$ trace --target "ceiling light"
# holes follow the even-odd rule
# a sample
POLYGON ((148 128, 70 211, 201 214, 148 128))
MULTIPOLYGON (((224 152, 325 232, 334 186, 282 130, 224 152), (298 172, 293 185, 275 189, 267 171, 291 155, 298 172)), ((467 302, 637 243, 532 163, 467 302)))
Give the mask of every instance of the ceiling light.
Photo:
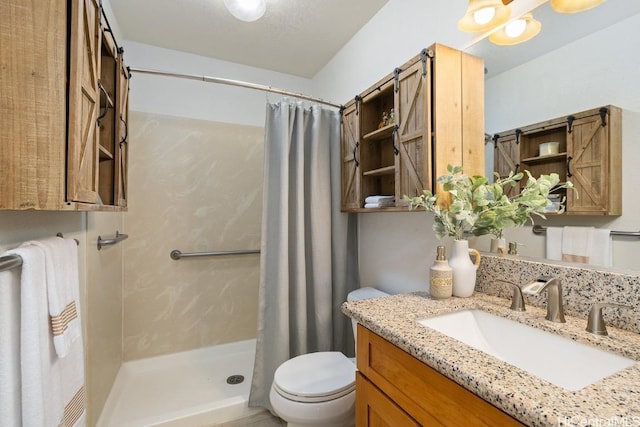
POLYGON ((555 12, 564 13, 575 13, 585 11, 593 8, 603 3, 606 0, 551 0, 550 4, 552 8, 555 12))
POLYGON ((489 30, 503 24, 509 19, 511 12, 510 8, 504 5, 501 0, 469 0, 469 4, 465 16, 458 21, 458 28, 463 31, 470 32, 479 32, 489 30))
POLYGON ((224 0, 225 6, 234 17, 240 20, 248 22, 256 21, 263 16, 266 10, 266 4, 265 0, 224 0))
POLYGON ((537 35, 541 29, 541 23, 535 19, 533 17, 531 13, 527 13, 519 18, 510 22, 506 25, 489 35, 489 40, 496 45, 513 45, 527 41, 537 35))

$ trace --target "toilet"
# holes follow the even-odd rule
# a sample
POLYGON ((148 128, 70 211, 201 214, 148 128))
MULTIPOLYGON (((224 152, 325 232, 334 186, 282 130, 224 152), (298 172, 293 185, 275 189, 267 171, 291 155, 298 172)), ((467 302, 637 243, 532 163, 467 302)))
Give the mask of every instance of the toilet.
MULTIPOLYGON (((340 352, 314 352, 295 357, 285 362, 276 370, 270 392, 270 402, 277 415, 288 423, 288 427, 350 427, 355 425, 355 360, 348 358, 340 352)), ((349 293, 347 300, 352 301, 389 295, 375 288, 367 287, 358 289, 349 293)), ((356 322, 352 321, 355 339, 356 322)))

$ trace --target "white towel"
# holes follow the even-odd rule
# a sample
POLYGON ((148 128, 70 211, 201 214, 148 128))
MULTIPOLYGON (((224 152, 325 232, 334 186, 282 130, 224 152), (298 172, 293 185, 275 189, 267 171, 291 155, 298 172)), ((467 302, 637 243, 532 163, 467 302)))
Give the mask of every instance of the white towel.
POLYGON ((564 227, 562 237, 562 260, 567 261, 585 263, 590 263, 590 257, 592 246, 592 235, 593 227, 564 227))
POLYGON ((81 336, 81 326, 79 318, 79 292, 78 259, 77 245, 73 239, 65 239, 57 237, 27 242, 21 246, 34 245, 40 247, 45 255, 45 269, 47 284, 48 305, 53 334, 53 340, 57 355, 62 358, 66 356, 74 340, 81 336))
POLYGON ((387 203, 383 201, 376 203, 365 203, 364 208, 370 209, 373 208, 394 207, 395 205, 395 203, 393 202, 387 203))
POLYGON ((383 200, 388 200, 393 202, 393 201, 395 197, 391 195, 377 195, 373 196, 369 196, 365 198, 365 204, 373 203, 377 203, 383 200))
MULTIPOLYGON (((29 244, 8 252, 18 254, 23 258, 20 289, 21 296, 20 333, 21 389, 22 425, 26 427, 57 426, 86 426, 86 399, 84 381, 84 353, 82 336, 77 337, 71 344, 67 354, 64 358, 58 356, 54 347, 51 329, 48 298, 48 278, 55 276, 48 271, 52 266, 46 264, 45 253, 40 245, 29 244)), ((79 275, 76 267, 75 276, 79 275)))
POLYGON ((562 245, 563 227, 547 227, 546 232, 546 258, 552 260, 562 260, 562 245))
POLYGON ((591 247, 589 259, 590 264, 595 265, 609 267, 613 265, 612 243, 610 231, 609 229, 593 229, 591 232, 591 247))
MULTIPOLYGON (((17 427, 22 425, 21 415, 20 390, 20 268, 18 267, 0 272, 0 407, 0 426, 17 427)), ((7 253, 0 256, 11 255, 7 253)))

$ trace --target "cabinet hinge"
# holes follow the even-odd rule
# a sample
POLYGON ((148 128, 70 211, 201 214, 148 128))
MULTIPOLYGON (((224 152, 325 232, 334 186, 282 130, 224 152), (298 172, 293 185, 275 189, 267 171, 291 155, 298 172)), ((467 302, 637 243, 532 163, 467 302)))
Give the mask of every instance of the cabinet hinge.
POLYGON ((569 115, 567 118, 568 132, 570 135, 572 132, 573 122, 575 121, 575 117, 573 115, 569 115))
POLYGON ((340 124, 342 125, 344 123, 343 120, 343 115, 345 108, 342 104, 339 109, 340 117, 340 124))
POLYGON ((520 137, 522 133, 522 130, 520 129, 516 129, 515 132, 516 140, 516 144, 519 144, 520 142, 520 137))
POLYGON ((608 108, 604 107, 603 107, 599 109, 599 113, 601 118, 601 126, 604 127, 606 126, 606 117, 609 112, 608 108))
POLYGON ((492 139, 494 143, 494 149, 497 149, 497 145, 499 137, 499 135, 498 134, 494 134, 492 138, 492 139))
POLYGON ((402 69, 400 68, 395 68, 394 71, 394 92, 397 93, 399 89, 399 76, 402 71, 402 69))
POLYGON ((361 100, 362 102, 362 97, 361 97, 358 95, 357 94, 354 98, 355 104, 355 109, 356 115, 359 115, 359 110, 361 100))
POLYGON ((431 52, 427 49, 426 48, 421 51, 420 55, 420 59, 422 63, 422 76, 423 78, 427 76, 427 68, 426 61, 427 63, 427 58, 431 58, 432 56, 431 52))

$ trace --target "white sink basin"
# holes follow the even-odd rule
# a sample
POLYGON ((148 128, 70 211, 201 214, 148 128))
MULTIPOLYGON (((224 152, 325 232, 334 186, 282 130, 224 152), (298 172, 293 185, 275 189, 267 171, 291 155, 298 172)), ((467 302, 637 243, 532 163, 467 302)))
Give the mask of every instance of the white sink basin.
POLYGON ((577 391, 606 377, 635 364, 633 360, 573 341, 566 338, 479 310, 466 310, 418 320, 420 324, 429 327, 552 383, 569 391, 577 391))

